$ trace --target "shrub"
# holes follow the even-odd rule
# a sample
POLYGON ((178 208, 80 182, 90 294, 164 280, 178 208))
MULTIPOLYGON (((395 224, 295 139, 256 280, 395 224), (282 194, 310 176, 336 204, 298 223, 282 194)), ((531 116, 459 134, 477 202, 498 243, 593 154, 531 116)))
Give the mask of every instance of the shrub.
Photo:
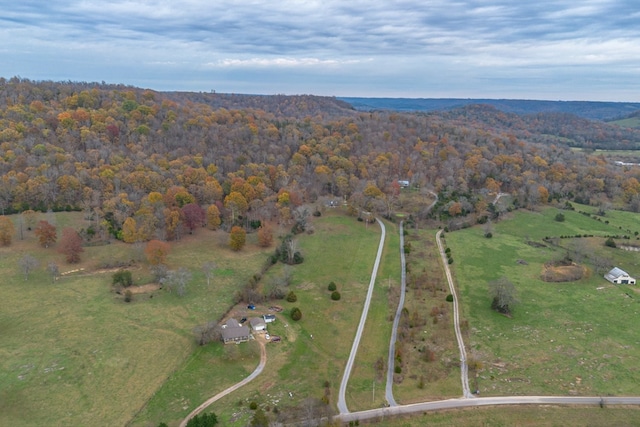
POLYGON ((448 258, 448 264, 452 264, 454 262, 453 258, 449 257, 451 258, 448 258))
POLYGON ((290 313, 292 320, 297 321, 298 321, 302 318, 302 314, 301 310, 297 307, 293 307, 290 313))
POLYGON ((331 299, 335 301, 336 301, 340 300, 341 296, 341 294, 337 291, 333 291, 331 294, 331 299))
POLYGON ((613 248, 616 248, 616 244, 613 238, 611 237, 609 237, 605 242, 605 246, 613 248))
POLYGON ((249 406, 251 410, 256 410, 258 406, 256 402, 254 401, 252 401, 249 406))
POLYGON ((291 291, 287 294, 286 299, 289 302, 296 302, 297 300, 297 295, 292 291, 291 291))
POLYGON ((127 302, 127 303, 132 301, 133 299, 133 292, 132 294, 131 290, 127 289, 124 294, 124 301, 127 302))
POLYGON ((130 271, 126 270, 120 270, 112 275, 112 285, 120 285, 124 287, 132 286, 133 282, 132 275, 130 271))
POLYGON ((328 286, 328 290, 332 292, 337 290, 337 286, 336 286, 335 282, 331 281, 333 282, 330 282, 328 286))
POLYGON ((561 222, 565 221, 565 217, 563 213, 557 213, 555 217, 555 221, 560 222, 561 222))
POLYGON ((454 299, 452 294, 448 294, 446 297, 446 301, 449 302, 453 302, 454 299))
POLYGON ((486 232, 484 235, 485 238, 492 238, 492 233, 490 232, 486 232))
POLYGON ((394 368, 394 372, 397 374, 399 374, 403 371, 402 370, 401 366, 396 365, 394 368))

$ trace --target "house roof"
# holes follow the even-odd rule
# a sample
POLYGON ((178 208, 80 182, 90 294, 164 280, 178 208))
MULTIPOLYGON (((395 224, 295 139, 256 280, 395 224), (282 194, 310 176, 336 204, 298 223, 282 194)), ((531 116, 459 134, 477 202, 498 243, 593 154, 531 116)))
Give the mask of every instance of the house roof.
POLYGON ((263 326, 261 327, 266 327, 266 323, 265 322, 262 318, 256 317, 249 319, 249 322, 254 330, 255 329, 258 327, 263 326))
POLYGON ((250 333, 248 327, 244 326, 240 326, 238 327, 234 327, 230 328, 228 327, 222 330, 222 335, 223 339, 227 340, 232 339, 243 338, 248 337, 250 333))
POLYGON ((222 332, 222 336, 224 340, 230 340, 240 338, 248 337, 250 333, 249 328, 246 326, 240 325, 237 319, 229 318, 223 327, 222 332))
POLYGON ((604 277, 608 280, 614 280, 620 277, 630 277, 628 273, 621 269, 617 267, 615 267, 607 273, 604 277))
POLYGON ((263 315, 263 317, 265 320, 275 320, 276 318, 277 317, 273 314, 267 314, 263 315))

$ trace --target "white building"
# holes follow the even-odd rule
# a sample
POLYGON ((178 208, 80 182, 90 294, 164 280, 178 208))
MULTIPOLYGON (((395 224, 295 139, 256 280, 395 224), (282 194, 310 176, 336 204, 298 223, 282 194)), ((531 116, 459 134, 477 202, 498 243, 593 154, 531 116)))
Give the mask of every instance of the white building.
POLYGON ((632 277, 626 272, 618 267, 614 267, 614 268, 604 275, 604 278, 610 282, 616 284, 636 284, 636 279, 632 277))

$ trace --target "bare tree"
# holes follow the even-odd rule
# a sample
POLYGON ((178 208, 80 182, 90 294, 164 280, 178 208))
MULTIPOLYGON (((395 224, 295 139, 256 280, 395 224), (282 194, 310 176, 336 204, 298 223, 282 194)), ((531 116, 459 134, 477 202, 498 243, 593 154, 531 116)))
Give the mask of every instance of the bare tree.
POLYGON ((20 267, 25 277, 25 281, 29 280, 28 279, 29 273, 33 271, 37 267, 39 263, 36 258, 29 254, 25 254, 19 261, 20 267))
POLYGON ((179 270, 168 271, 166 277, 161 280, 161 283, 166 286, 169 292, 175 291, 178 296, 184 296, 186 292, 186 288, 187 284, 191 279, 192 275, 188 270, 184 268, 177 269, 179 270))
POLYGON ((220 340, 221 336, 221 327, 215 322, 211 321, 203 325, 199 325, 194 328, 194 334, 196 335, 196 339, 199 345, 202 346, 214 341, 220 340))
POLYGON ((515 286, 506 277, 502 277, 489 283, 489 294, 492 299, 491 308, 501 313, 510 315, 514 305, 518 303, 515 286))
POLYGON ((215 262, 211 261, 206 261, 202 266, 203 273, 204 273, 207 280, 207 286, 211 285, 210 284, 210 280, 214 277, 214 270, 216 269, 216 265, 215 262))
POLYGON ((59 275, 59 269, 58 265, 54 262, 50 262, 47 267, 47 271, 51 277, 52 282, 53 284, 59 275))

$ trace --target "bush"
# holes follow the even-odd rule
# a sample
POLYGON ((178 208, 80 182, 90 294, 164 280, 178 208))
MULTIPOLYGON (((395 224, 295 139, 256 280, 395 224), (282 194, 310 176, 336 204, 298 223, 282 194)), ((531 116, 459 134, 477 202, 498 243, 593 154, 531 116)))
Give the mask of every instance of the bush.
POLYGON ((609 237, 605 242, 605 246, 613 248, 616 248, 617 245, 612 237, 609 237))
POLYGON ((331 299, 335 301, 336 301, 340 300, 341 296, 341 294, 337 291, 333 291, 331 295, 331 299))
POLYGON ((405 243, 403 249, 405 254, 410 254, 411 250, 411 243, 405 243))
POLYGON ((252 401, 249 406, 251 410, 256 410, 258 406, 256 402, 254 401, 252 401))
POLYGON ((218 424, 217 416, 213 413, 203 413, 205 414, 200 414, 193 417, 187 423, 186 427, 213 427, 218 424))
POLYGON ((287 294, 286 299, 289 302, 296 302, 297 300, 297 295, 292 291, 291 291, 287 294))
POLYGON ((112 285, 120 285, 124 287, 132 286, 133 282, 132 275, 130 271, 126 270, 120 270, 112 275, 112 285))
POLYGON ((131 290, 127 289, 124 294, 124 301, 127 302, 127 303, 132 301, 133 299, 133 292, 132 294, 131 290))
POLYGON ((454 262, 453 258, 449 257, 451 258, 448 258, 448 264, 452 264, 454 262))
POLYGON ((446 301, 449 302, 453 302, 454 299, 452 294, 448 294, 446 297, 446 301))
POLYGON ((333 282, 330 282, 328 286, 328 290, 332 292, 337 290, 337 286, 336 286, 335 282, 331 281, 333 282))
POLYGON ((302 314, 301 310, 297 307, 293 307, 290 313, 292 320, 297 321, 298 321, 302 318, 302 314))
POLYGON ((492 238, 492 233, 490 232, 486 232, 484 235, 485 238, 492 238))
POLYGON ((394 369, 394 371, 396 374, 400 374, 402 371, 402 370, 401 366, 396 365, 394 369))
POLYGON ((560 213, 557 213, 555 217, 555 221, 559 222, 563 222, 565 221, 565 217, 564 214, 560 213))

